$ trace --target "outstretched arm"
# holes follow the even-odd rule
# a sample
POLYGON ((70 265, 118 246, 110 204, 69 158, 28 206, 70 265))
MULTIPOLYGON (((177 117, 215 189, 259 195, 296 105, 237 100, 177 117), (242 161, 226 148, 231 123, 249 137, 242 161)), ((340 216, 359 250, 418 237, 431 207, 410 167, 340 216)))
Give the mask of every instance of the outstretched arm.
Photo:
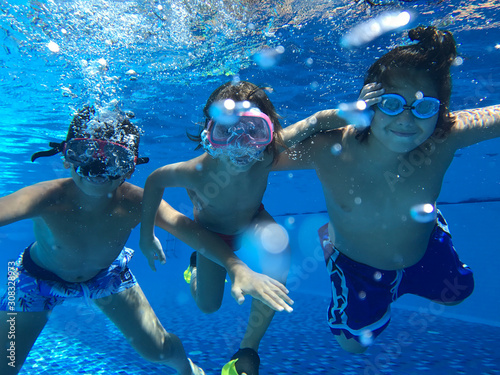
MULTIPOLYGON (((346 110, 336 109, 329 109, 320 111, 309 117, 287 127, 283 131, 283 139, 287 147, 291 147, 318 132, 336 129, 349 125, 351 116, 345 116, 346 110)), ((380 96, 384 91, 379 83, 370 83, 363 87, 356 103, 360 103, 359 107, 353 107, 347 111, 360 113, 380 101, 380 96)))
POLYGON ((0 226, 6 225, 25 219, 32 218, 39 215, 42 209, 47 205, 51 204, 51 195, 54 190, 59 188, 59 180, 55 180, 53 181, 44 182, 23 188, 9 195, 0 198, 0 226))
POLYGON ((450 132, 449 141, 455 150, 475 144, 482 141, 495 138, 500 137, 500 105, 496 105, 487 107, 453 112, 452 115, 455 120, 454 124, 450 132))

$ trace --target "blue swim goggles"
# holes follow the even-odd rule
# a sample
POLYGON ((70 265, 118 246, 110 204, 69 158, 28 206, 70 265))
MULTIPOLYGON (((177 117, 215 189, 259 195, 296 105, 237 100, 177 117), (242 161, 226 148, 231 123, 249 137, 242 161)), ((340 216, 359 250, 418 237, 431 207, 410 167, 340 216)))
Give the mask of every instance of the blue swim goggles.
POLYGON ((415 100, 411 105, 407 105, 405 98, 397 94, 385 94, 381 96, 381 101, 377 105, 378 107, 383 113, 392 116, 400 115, 405 110, 410 110, 414 116, 420 119, 428 119, 435 115, 439 112, 440 102, 438 99, 431 97, 425 97, 415 100))

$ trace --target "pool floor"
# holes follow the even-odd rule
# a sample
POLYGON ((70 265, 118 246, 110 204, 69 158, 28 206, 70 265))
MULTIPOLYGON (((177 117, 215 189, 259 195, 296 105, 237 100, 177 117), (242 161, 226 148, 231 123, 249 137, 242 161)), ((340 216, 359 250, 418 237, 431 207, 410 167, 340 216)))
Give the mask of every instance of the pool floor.
MULTIPOLYGON (((394 309, 392 323, 374 345, 363 355, 352 355, 341 350, 334 340, 326 323, 325 312, 329 301, 324 297, 300 295, 295 297, 296 302, 293 314, 281 313, 276 315, 260 347, 261 367, 260 374, 341 374, 346 375, 353 374, 500 374, 500 353, 497 349, 500 336, 500 328, 481 324, 475 324, 428 313, 394 309)), ((171 369, 149 363, 136 354, 120 333, 96 307, 86 305, 84 301, 76 301, 60 307, 54 311, 49 322, 33 348, 20 374, 54 375, 71 374, 125 374, 129 375, 174 374, 171 369)), ((165 327, 180 337, 190 357, 204 369, 208 375, 220 374, 220 369, 237 349, 245 327, 249 300, 241 307, 227 297, 222 308, 216 314, 208 315, 201 314, 190 299, 182 298, 172 302, 171 297, 153 301, 153 307, 165 327)))

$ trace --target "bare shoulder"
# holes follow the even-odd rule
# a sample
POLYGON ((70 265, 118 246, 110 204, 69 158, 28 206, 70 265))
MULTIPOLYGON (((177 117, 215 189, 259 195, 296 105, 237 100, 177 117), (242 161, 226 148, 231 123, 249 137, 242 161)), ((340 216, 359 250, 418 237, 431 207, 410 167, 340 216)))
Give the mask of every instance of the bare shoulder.
POLYGON ((152 183, 158 186, 169 187, 178 187, 191 188, 199 182, 204 180, 207 176, 207 172, 213 169, 213 159, 205 153, 198 157, 188 160, 163 166, 154 171, 148 178, 149 183, 152 183))
POLYGON ((37 183, 20 190, 22 192, 27 195, 35 196, 49 204, 53 204, 54 201, 62 200, 70 192, 77 188, 74 182, 71 178, 64 178, 62 179, 58 179, 45 181, 37 183))
POLYGON ((136 185, 126 182, 124 182, 117 190, 117 195, 121 197, 123 198, 121 199, 126 199, 131 201, 140 203, 142 200, 144 189, 136 185))

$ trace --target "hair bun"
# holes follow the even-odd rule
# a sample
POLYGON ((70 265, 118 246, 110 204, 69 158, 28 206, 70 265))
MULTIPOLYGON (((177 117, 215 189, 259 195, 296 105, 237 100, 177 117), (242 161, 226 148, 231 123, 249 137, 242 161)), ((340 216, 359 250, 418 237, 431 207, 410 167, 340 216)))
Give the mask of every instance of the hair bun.
POLYGON ((450 31, 442 31, 433 26, 423 27, 425 26, 420 26, 409 31, 408 34, 409 38, 413 41, 418 41, 418 44, 424 49, 435 51, 436 60, 443 62, 451 62, 457 55, 455 41, 450 31))

